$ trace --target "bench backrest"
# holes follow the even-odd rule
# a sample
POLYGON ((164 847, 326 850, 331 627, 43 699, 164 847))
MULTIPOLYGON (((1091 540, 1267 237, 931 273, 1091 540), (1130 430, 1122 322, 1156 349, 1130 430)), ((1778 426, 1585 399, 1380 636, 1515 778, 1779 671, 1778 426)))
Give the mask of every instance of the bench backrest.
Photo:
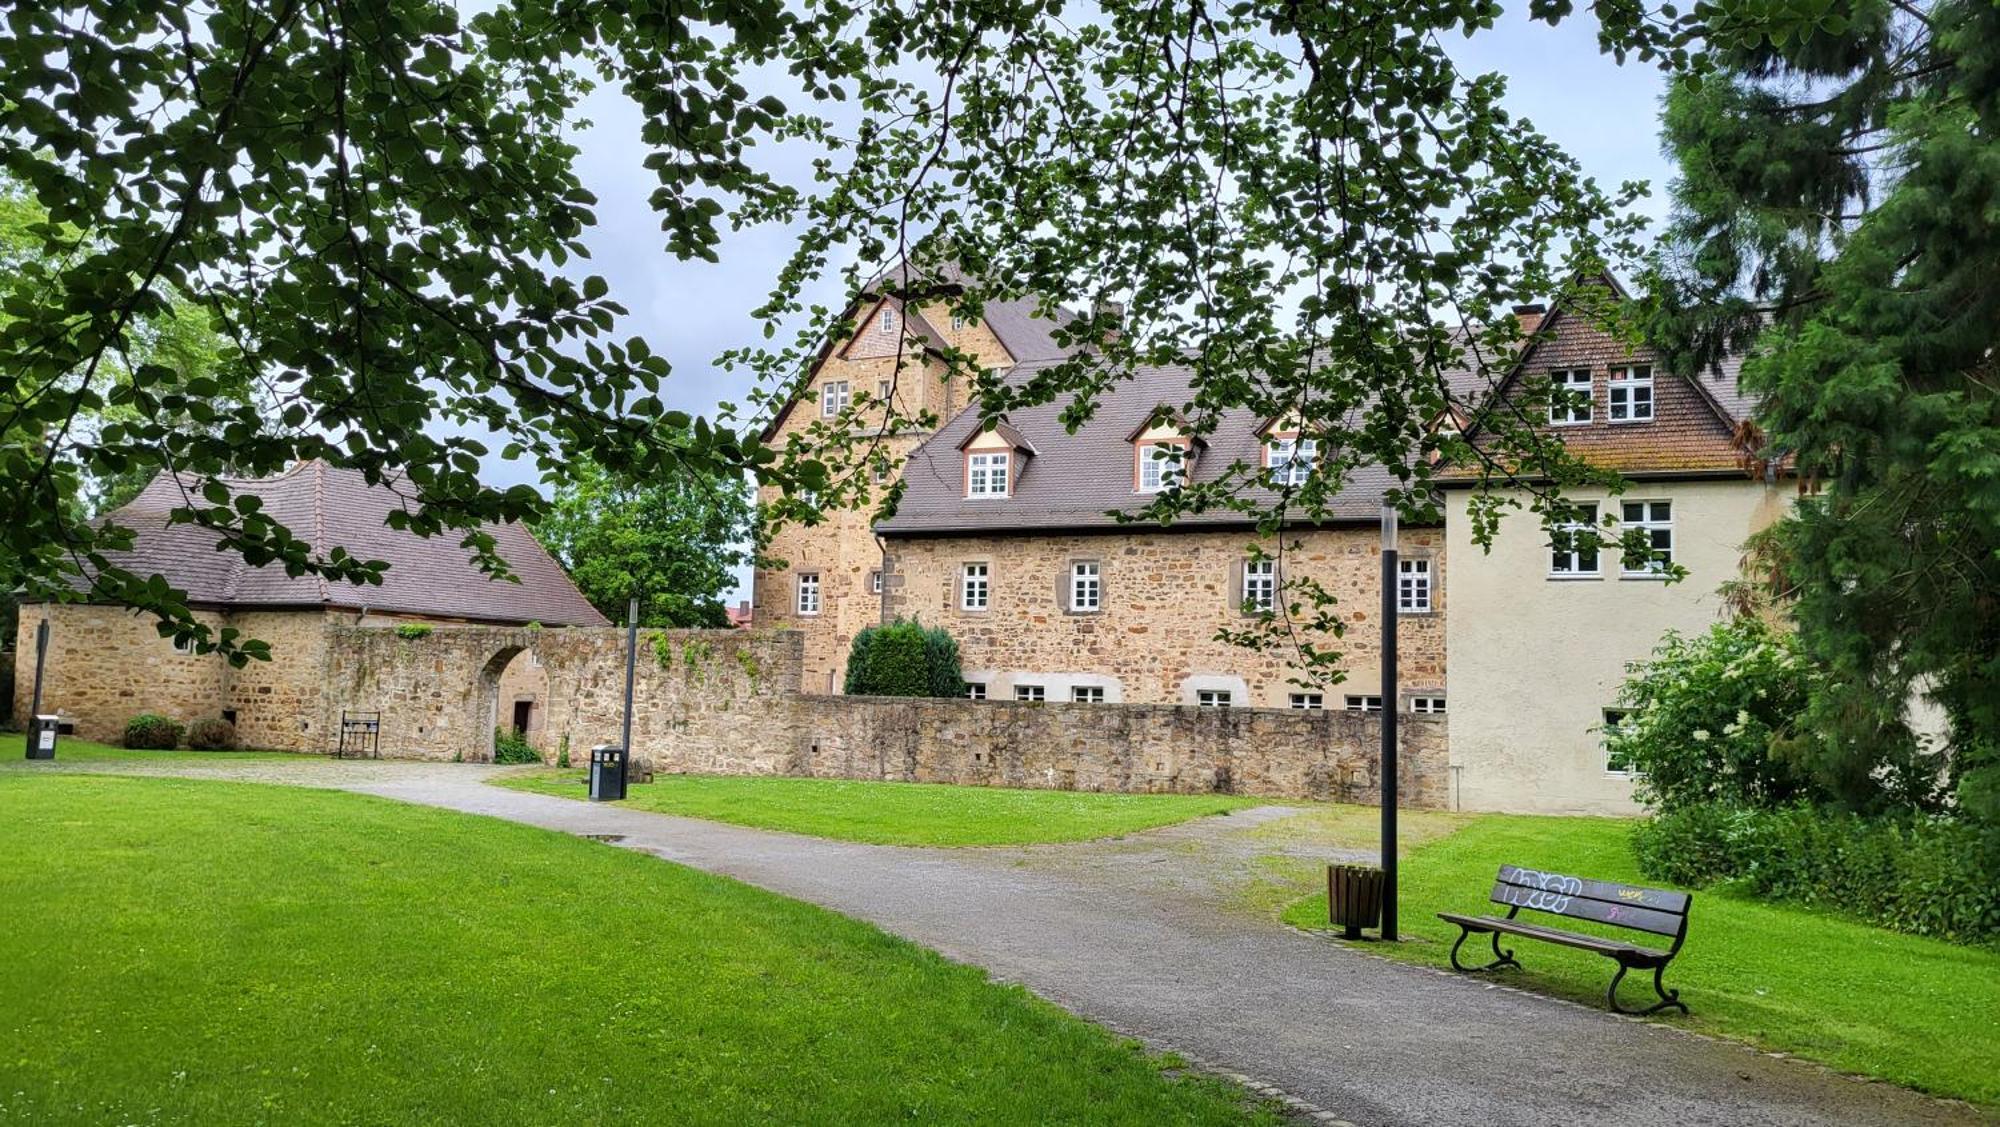
POLYGON ((1676 938, 1684 936, 1691 894, 1601 881, 1510 865, 1501 865, 1490 900, 1517 910, 1525 909, 1619 926, 1676 938))

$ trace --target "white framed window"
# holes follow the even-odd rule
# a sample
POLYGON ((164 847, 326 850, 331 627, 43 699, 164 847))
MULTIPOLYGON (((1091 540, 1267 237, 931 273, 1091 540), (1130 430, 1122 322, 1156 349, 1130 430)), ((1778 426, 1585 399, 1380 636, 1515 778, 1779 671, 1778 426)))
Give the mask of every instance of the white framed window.
POLYGON ((1432 610, 1431 593, 1431 560, 1427 558, 1398 559, 1398 611, 1405 613, 1428 613, 1432 610))
POLYGON ((967 497, 996 497, 1003 498, 1009 495, 1011 453, 1004 452, 972 453, 967 457, 967 497))
POLYGON ((1378 713, 1382 711, 1382 697, 1378 695, 1349 695, 1345 697, 1344 710, 1351 712, 1373 712, 1378 713))
POLYGON ((1178 486, 1186 478, 1187 458, 1179 444, 1170 442, 1143 443, 1139 448, 1138 492, 1155 493, 1178 486))
POLYGON ((968 700, 981 701, 988 699, 986 683, 977 681, 967 681, 965 689, 965 694, 968 700))
POLYGON ((1100 686, 1072 686, 1070 698, 1072 703, 1098 704, 1105 702, 1105 689, 1100 686))
POLYGON ((1613 751, 1610 745, 1611 730, 1622 725, 1628 715, 1628 710, 1620 708, 1604 708, 1602 712, 1604 727, 1604 736, 1605 770, 1608 775, 1631 777, 1641 774, 1630 760, 1613 751))
POLYGON ((1046 698, 1045 687, 1038 684, 1017 684, 1014 688, 1014 699, 1019 702, 1044 702, 1046 698))
POLYGON ((1242 565, 1242 581, 1243 607, 1248 612, 1264 612, 1274 610, 1276 605, 1277 583, 1275 560, 1245 560, 1242 565))
POLYGON ((821 386, 821 410, 823 418, 832 418, 837 416, 849 406, 851 399, 851 386, 848 381, 831 381, 821 386))
POLYGON ((1554 425, 1575 425, 1590 423, 1594 416, 1591 372, 1587 369, 1561 369, 1550 372, 1552 391, 1548 420, 1554 425))
POLYGON ((1266 446, 1266 465, 1269 471, 1271 484, 1275 486, 1293 486, 1303 484, 1309 477, 1316 461, 1317 443, 1314 438, 1285 438, 1268 439, 1266 446))
POLYGON ((879 379, 877 383, 877 401, 885 403, 890 399, 894 383, 888 379, 879 379))
POLYGON ((885 306, 881 311, 877 321, 877 331, 883 335, 892 335, 896 332, 899 321, 897 310, 885 306))
POLYGON ((820 612, 821 602, 820 575, 816 572, 803 572, 796 577, 796 610, 799 615, 816 615, 820 612))
POLYGON ((1233 691, 1225 689, 1203 689, 1197 691, 1197 707, 1218 708, 1228 708, 1233 706, 1233 691))
POLYGON ((1446 712, 1446 699, 1442 696, 1416 696, 1410 698, 1410 709, 1412 713, 1418 714, 1441 715, 1446 712))
POLYGON ((191 656, 196 653, 196 641, 191 637, 175 637, 173 641, 173 649, 176 654, 191 656))
POLYGON ((1654 417, 1654 385, 1651 367, 1644 364, 1611 368, 1608 386, 1607 411, 1609 420, 1613 423, 1647 421, 1654 417))
POLYGON ((956 332, 964 330, 968 324, 968 319, 961 314, 953 313, 950 317, 950 323, 951 329, 956 332))
POLYGON ((1623 528, 1643 530, 1650 549, 1643 559, 1626 554, 1622 562, 1622 574, 1635 577, 1664 575, 1673 558, 1673 527, 1671 502, 1663 500, 1627 501, 1622 503, 1621 513, 1623 528))
POLYGON ((1595 577, 1600 573, 1597 546, 1580 543, 1581 534, 1596 532, 1597 524, 1597 506, 1594 502, 1571 505, 1571 519, 1557 524, 1553 530, 1550 576, 1557 578, 1595 577))
POLYGON ((1102 589, 1100 566, 1097 562, 1077 562, 1072 565, 1070 573, 1070 590, 1069 611, 1081 613, 1095 612, 1101 609, 1102 589))
POLYGON ((879 569, 869 571, 869 588, 871 594, 880 595, 883 590, 883 574, 879 569))
POLYGON ((1315 692, 1291 692, 1289 696, 1289 708, 1296 710, 1323 710, 1324 706, 1322 694, 1315 692))
POLYGON ((968 611, 982 611, 988 609, 990 594, 990 574, 989 565, 985 563, 969 563, 962 566, 961 573, 961 609, 968 611))

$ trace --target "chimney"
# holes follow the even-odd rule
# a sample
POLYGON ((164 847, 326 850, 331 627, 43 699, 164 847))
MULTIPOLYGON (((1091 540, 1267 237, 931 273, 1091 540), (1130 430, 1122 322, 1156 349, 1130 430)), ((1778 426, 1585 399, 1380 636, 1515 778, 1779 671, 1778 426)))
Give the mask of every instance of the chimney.
POLYGON ((1545 304, 1537 302, 1512 306, 1512 312, 1521 325, 1522 336, 1533 334, 1539 327, 1546 316, 1547 308, 1545 304))

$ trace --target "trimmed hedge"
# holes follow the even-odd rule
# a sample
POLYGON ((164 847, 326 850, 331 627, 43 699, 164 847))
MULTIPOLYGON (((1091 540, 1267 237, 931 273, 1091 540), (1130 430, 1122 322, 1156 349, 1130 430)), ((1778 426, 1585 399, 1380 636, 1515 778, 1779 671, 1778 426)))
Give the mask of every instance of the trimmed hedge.
POLYGON ((195 721, 189 727, 186 734, 187 747, 194 750, 221 750, 233 748, 236 743, 236 733, 232 724, 225 720, 211 717, 195 721))
POLYGON ((915 697, 956 697, 964 694, 957 643, 940 627, 925 628, 915 621, 898 620, 887 625, 866 627, 857 633, 851 645, 844 687, 846 694, 915 697))
POLYGON ((1935 816, 1869 818, 1802 805, 1762 811, 1716 803, 1683 808, 1645 820, 1634 829, 1633 847, 1641 868, 1649 878, 1695 888, 1730 880, 1758 896, 1832 909, 1894 930, 1964 943, 2000 940, 2000 834, 1967 821, 1935 816))
POLYGON ((167 717, 149 713, 135 716, 128 721, 123 736, 123 744, 127 749, 172 750, 179 746, 184 730, 183 725, 167 717))

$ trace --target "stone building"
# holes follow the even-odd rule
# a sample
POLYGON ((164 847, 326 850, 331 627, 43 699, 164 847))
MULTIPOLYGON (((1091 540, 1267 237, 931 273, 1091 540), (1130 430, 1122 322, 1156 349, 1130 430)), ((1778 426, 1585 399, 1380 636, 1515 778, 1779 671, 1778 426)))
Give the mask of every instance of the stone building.
MULTIPOLYGON (((852 510, 819 527, 788 527, 770 553, 790 566, 759 568, 756 579, 757 620, 806 633, 805 689, 836 692, 850 639, 860 627, 901 617, 947 627, 958 641, 972 695, 990 700, 1359 710, 1381 709, 1376 619, 1380 604, 1379 505, 1391 479, 1381 469, 1361 470, 1331 504, 1331 518, 1262 541, 1239 513, 1209 511, 1161 525, 1121 523, 1113 514, 1138 510, 1178 472, 1199 483, 1248 466, 1275 477, 1298 472, 1314 453, 1294 422, 1230 413, 1203 436, 1185 432, 1170 409, 1191 399, 1187 368, 1150 368, 1105 392, 1091 421, 1070 435, 1057 417, 1062 403, 1016 411, 989 429, 956 386, 926 381, 943 422, 934 433, 896 437, 904 494, 893 516, 878 523, 852 510), (1257 650, 1218 640, 1295 579, 1311 579, 1335 595, 1348 632, 1336 642, 1346 680, 1328 689, 1302 687, 1286 647, 1257 650)), ((1735 370, 1684 381, 1561 304, 1516 310, 1534 335, 1494 389, 1469 373, 1452 377, 1458 402, 1508 405, 1553 376, 1590 392, 1592 407, 1549 423, 1575 453, 1626 474, 1634 489, 1619 500, 1579 494, 1606 516, 1641 522, 1692 577, 1662 584, 1651 563, 1558 575, 1547 534, 1527 517, 1513 519, 1490 554, 1471 539, 1466 490, 1447 489, 1443 526, 1403 528, 1398 583, 1400 711, 1448 716, 1453 804, 1486 809, 1630 811, 1631 778, 1604 762, 1600 728, 1628 662, 1643 660, 1667 628, 1702 629, 1718 615, 1717 585, 1737 575, 1737 547, 1783 511, 1782 488, 1740 465, 1737 440, 1751 408, 1736 391, 1735 370)), ((851 359, 829 350, 799 404, 824 404, 857 377, 851 359)), ((858 340, 895 341, 894 294, 874 293, 856 309, 858 340)), ((1029 360, 1004 349, 981 356, 1008 381, 1025 381, 1060 355, 1029 360)), ((772 425, 776 436, 806 433, 798 404, 772 425)), ((923 333, 905 316, 906 349, 921 354, 923 333)), ((1477 435, 1477 410, 1452 421, 1477 435)))
MULTIPOLYGON (((234 723, 241 746, 283 750, 332 751, 340 718, 322 715, 331 630, 357 625, 472 623, 496 625, 599 626, 607 621, 578 592, 560 566, 518 524, 488 527, 520 583, 491 580, 471 564, 454 536, 423 538, 391 529, 384 521, 405 499, 391 488, 370 486, 360 473, 310 461, 274 478, 226 482, 235 493, 260 497, 264 510, 320 550, 341 546, 360 558, 388 561, 381 586, 354 586, 247 565, 239 553, 215 551, 215 534, 192 525, 168 523, 167 513, 184 502, 183 483, 164 473, 108 519, 137 533, 132 551, 111 554, 112 561, 141 575, 158 574, 184 592, 198 620, 270 643, 272 659, 235 668, 215 654, 198 654, 158 634, 153 620, 121 607, 86 603, 27 604, 21 610, 17 643, 29 673, 14 688, 17 715, 28 710, 36 626, 45 619, 52 625, 42 704, 81 737, 116 743, 130 717, 150 711, 185 722, 217 716, 234 723)), ((531 653, 521 653, 493 678, 490 724, 540 732, 548 686, 531 653)))

